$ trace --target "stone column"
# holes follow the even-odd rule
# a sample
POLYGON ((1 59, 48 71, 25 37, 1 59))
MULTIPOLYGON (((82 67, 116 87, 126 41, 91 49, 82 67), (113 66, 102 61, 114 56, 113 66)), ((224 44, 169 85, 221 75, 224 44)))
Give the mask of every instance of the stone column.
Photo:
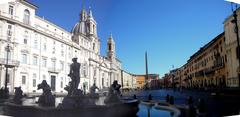
POLYGON ((15 73, 15 68, 13 68, 9 71, 11 71, 10 74, 12 74, 10 82, 10 88, 11 86, 10 90, 11 88, 10 93, 12 93, 14 92, 15 83, 14 85, 15 73))
MULTIPOLYGON (((98 80, 99 88, 101 89, 102 88, 101 77, 101 68, 99 68, 99 75, 98 80)), ((99 67, 101 67, 100 65, 99 67)))

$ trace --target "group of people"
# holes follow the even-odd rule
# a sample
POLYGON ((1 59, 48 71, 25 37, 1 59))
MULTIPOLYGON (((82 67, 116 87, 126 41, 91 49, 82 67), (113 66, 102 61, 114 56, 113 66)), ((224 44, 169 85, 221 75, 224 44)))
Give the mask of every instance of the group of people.
POLYGON ((2 87, 0 90, 0 99, 4 99, 3 98, 5 99, 9 97, 9 89, 7 88, 2 87))

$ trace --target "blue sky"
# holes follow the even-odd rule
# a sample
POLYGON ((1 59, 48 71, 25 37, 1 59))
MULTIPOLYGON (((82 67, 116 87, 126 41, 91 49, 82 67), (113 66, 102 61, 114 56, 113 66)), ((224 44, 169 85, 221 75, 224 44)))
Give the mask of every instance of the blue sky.
POLYGON ((29 0, 39 7, 37 14, 67 30, 70 31, 78 20, 80 11, 83 6, 87 8, 91 7, 94 17, 98 24, 98 35, 101 40, 101 54, 106 56, 106 42, 111 31, 116 44, 117 57, 122 61, 122 65, 125 70, 137 74, 145 74, 144 52, 148 51, 149 69, 149 73, 158 73, 161 77, 170 70, 173 64, 176 67, 181 67, 189 58, 195 52, 201 47, 223 31, 223 25, 224 19, 228 17, 231 13, 231 5, 223 0, 145 0, 84 0, 84 6, 83 4, 83 0, 29 0))

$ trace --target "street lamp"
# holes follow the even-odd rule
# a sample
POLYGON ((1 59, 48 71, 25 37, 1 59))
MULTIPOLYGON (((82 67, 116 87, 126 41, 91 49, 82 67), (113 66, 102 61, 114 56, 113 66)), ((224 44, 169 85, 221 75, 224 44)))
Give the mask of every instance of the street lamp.
POLYGON ((4 92, 5 90, 4 97, 4 98, 8 98, 8 94, 9 92, 7 87, 7 83, 9 78, 8 77, 8 66, 9 68, 8 64, 9 58, 10 48, 9 41, 8 39, 8 43, 5 49, 7 53, 6 54, 6 60, 5 69, 6 67, 5 76, 5 88, 4 92))

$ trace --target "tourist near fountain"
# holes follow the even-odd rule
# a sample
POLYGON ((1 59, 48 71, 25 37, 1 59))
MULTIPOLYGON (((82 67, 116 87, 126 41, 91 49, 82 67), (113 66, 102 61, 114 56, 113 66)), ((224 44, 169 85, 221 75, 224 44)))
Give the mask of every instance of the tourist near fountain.
POLYGON ((100 96, 96 93, 96 89, 100 90, 99 89, 94 82, 93 86, 90 87, 90 97, 95 98, 99 97, 100 96))

